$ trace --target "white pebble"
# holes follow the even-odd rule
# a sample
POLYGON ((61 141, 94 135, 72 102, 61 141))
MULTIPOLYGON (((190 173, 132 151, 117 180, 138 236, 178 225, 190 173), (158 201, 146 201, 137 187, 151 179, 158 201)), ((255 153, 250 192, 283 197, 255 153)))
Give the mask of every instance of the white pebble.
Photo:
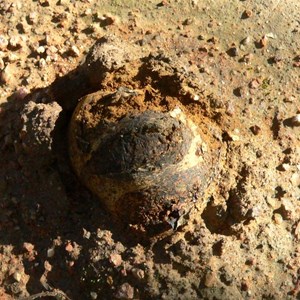
POLYGON ((19 47, 23 46, 22 45, 22 41, 20 37, 18 36, 12 36, 9 41, 10 46, 14 48, 19 47))
POLYGON ((19 60, 20 60, 19 56, 11 52, 8 54, 8 61, 11 62, 15 62, 19 60))
POLYGON ((80 50, 76 47, 78 46, 73 45, 70 50, 70 52, 72 56, 77 57, 80 55, 80 50))
POLYGON ((281 165, 283 170, 286 171, 288 171, 290 169, 290 165, 286 163, 284 163, 281 165))
POLYGON ((28 17, 30 23, 32 24, 36 24, 38 20, 38 14, 35 12, 31 12, 28 17))
POLYGON ((193 100, 195 101, 199 101, 200 98, 199 95, 194 95, 193 100))
POLYGON ((43 46, 39 46, 36 51, 37 51, 37 53, 41 54, 45 52, 45 47, 43 46))
POLYGON ((89 8, 85 10, 84 13, 85 16, 88 16, 92 14, 92 10, 89 8))
POLYGON ((0 35, 0 50, 2 50, 6 49, 6 48, 8 45, 8 41, 4 36, 0 35))
POLYGON ((300 114, 295 115, 291 120, 292 122, 293 127, 294 126, 300 126, 300 114))
POLYGON ((21 273, 17 271, 15 273, 14 271, 13 278, 18 282, 20 282, 22 277, 21 273))
POLYGON ((0 58, 0 70, 4 69, 5 66, 4 62, 2 58, 0 58))
POLYGON ((98 298, 98 297, 97 293, 94 292, 90 292, 90 295, 93 300, 98 298))
POLYGON ((12 78, 12 74, 9 66, 6 66, 2 71, 0 74, 0 81, 5 84, 7 84, 11 83, 12 78))
POLYGON ((179 107, 176 107, 174 110, 170 111, 170 116, 173 118, 177 118, 177 116, 181 114, 182 111, 181 110, 179 107))
POLYGON ((299 173, 295 173, 291 176, 290 180, 294 187, 295 186, 299 186, 300 184, 300 177, 299 173))
POLYGON ((49 248, 47 251, 47 257, 50 258, 54 256, 55 252, 54 248, 49 248))
POLYGON ((41 58, 38 63, 39 63, 39 67, 42 68, 44 68, 47 64, 46 60, 43 58, 41 58))

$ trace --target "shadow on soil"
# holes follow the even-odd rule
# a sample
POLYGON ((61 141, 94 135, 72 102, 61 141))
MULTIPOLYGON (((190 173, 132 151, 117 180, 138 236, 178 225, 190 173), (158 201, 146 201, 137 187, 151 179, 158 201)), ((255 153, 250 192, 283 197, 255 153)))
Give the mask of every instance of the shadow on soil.
POLYGON ((128 246, 138 242, 120 232, 120 227, 113 225, 108 215, 95 197, 80 184, 69 165, 67 135, 68 125, 72 112, 80 97, 95 90, 88 82, 80 67, 65 76, 57 79, 51 86, 41 89, 37 89, 25 97, 17 93, 9 97, 7 102, 0 107, 0 149, 1 153, 0 162, 0 204, 1 208, 0 221, 0 245, 13 245, 15 255, 25 253, 24 243, 32 243, 37 253, 36 259, 32 261, 24 261, 25 271, 30 277, 27 288, 31 295, 40 292, 44 287, 40 280, 45 270, 44 262, 48 260, 57 271, 49 276, 47 284, 67 292, 71 296, 83 295, 81 289, 78 275, 89 257, 89 249, 95 246, 94 242, 84 236, 84 232, 97 232, 98 227, 102 230, 110 230, 113 234, 113 238, 128 246), (63 109, 54 126, 52 149, 32 155, 27 155, 23 148, 21 135, 22 123, 22 112, 26 104, 30 102, 47 104, 56 101, 63 109), (74 241, 83 247, 75 268, 66 268, 67 253, 64 246, 55 253, 55 259, 50 259, 47 250, 51 248, 54 240, 74 241), (44 159, 49 155, 50 159, 44 159))

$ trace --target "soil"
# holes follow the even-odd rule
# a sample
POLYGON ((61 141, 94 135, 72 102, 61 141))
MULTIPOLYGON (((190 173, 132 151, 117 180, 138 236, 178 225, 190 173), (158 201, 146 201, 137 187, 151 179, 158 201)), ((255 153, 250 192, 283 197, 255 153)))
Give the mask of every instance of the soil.
MULTIPOLYGON (((36 1, 0 1, 0 67, 1 71, 0 120, 0 206, 0 299, 300 299, 300 186, 299 107, 300 27, 297 17, 300 4, 286 1, 195 1, 102 1, 40 0, 36 1), (141 91, 145 96, 137 110, 147 108, 171 111, 179 107, 197 124, 209 147, 216 149, 205 164, 209 173, 184 221, 163 234, 152 236, 140 235, 124 222, 118 223, 98 198, 79 180, 70 163, 68 137, 70 119, 78 102, 89 94, 115 92, 122 88, 141 91)), ((129 205, 121 210, 124 218, 132 213, 129 205)))

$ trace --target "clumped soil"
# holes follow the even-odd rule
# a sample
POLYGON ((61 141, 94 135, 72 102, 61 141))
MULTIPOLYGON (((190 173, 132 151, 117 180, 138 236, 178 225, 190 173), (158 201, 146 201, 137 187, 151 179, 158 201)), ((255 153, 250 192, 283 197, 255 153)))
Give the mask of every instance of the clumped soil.
POLYGON ((299 265, 300 261, 300 171, 299 122, 293 118, 299 111, 300 28, 297 19, 300 4, 281 1, 200 1, 125 1, 112 1, 108 4, 100 1, 39 0, 31 2, 0 1, 0 58, 1 78, 0 145, 0 298, 7 299, 65 298, 73 299, 296 299, 300 297, 299 265), (96 197, 80 182, 70 166, 68 150, 68 127, 73 110, 81 97, 98 90, 116 90, 120 85, 131 88, 140 88, 141 81, 155 95, 158 90, 163 106, 181 98, 182 107, 218 146, 209 178, 203 192, 188 215, 185 223, 164 235, 149 239, 141 238, 126 227, 115 222, 96 197), (107 48, 101 48, 104 35, 108 38, 107 48), (122 72, 124 64, 129 62, 126 71, 122 72))

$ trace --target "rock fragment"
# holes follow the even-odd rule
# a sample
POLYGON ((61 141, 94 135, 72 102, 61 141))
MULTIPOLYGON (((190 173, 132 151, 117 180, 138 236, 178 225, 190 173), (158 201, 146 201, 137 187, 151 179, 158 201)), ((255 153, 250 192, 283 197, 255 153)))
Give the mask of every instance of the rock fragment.
POLYGON ((29 101, 25 106, 21 114, 21 118, 23 126, 19 134, 21 140, 22 150, 27 156, 26 162, 22 162, 23 167, 28 167, 32 169, 39 168, 43 165, 50 163, 53 159, 53 155, 50 153, 53 145, 53 140, 54 130, 57 125, 56 123, 59 117, 62 108, 55 102, 47 104, 39 103, 34 103, 33 101, 29 101), (35 155, 40 155, 42 159, 37 160, 35 155))
POLYGON ((115 295, 116 298, 119 299, 133 299, 134 297, 134 288, 128 283, 123 283, 118 289, 115 295))
POLYGON ((259 48, 265 48, 267 46, 268 38, 265 34, 260 40, 256 42, 256 47, 259 48))
POLYGON ((245 38, 241 40, 240 44, 245 46, 249 44, 250 44, 251 40, 251 38, 252 37, 249 36, 245 37, 245 38))
POLYGON ((300 221, 298 221, 297 225, 296 223, 294 234, 297 240, 299 240, 300 238, 300 221))
POLYGON ((18 49, 22 47, 22 39, 19 37, 21 36, 15 35, 10 38, 9 43, 10 47, 14 49, 18 49))
POLYGON ((104 14, 103 16, 99 18, 101 25, 101 26, 105 27, 106 26, 112 25, 116 23, 117 23, 118 19, 117 17, 111 14, 104 14))
POLYGON ((80 51, 76 45, 72 45, 70 49, 69 50, 70 55, 74 57, 79 57, 80 55, 80 51))
POLYGON ((300 114, 299 114, 295 115, 295 116, 291 118, 291 124, 294 126, 300 126, 300 114))
POLYGON ((4 50, 6 49, 8 45, 8 41, 7 38, 6 38, 2 35, 0 35, 0 50, 4 50))
POLYGON ((247 9, 242 13, 242 19, 246 19, 251 17, 253 14, 253 12, 251 10, 247 9))
POLYGON ((5 66, 4 62, 2 58, 0 58, 0 70, 4 69, 5 66))
POLYGON ((116 267, 117 267, 121 265, 123 261, 121 255, 120 255, 116 253, 112 253, 110 256, 110 260, 112 264, 116 267))
POLYGON ((11 83, 13 78, 12 71, 10 65, 8 65, 1 71, 0 76, 0 83, 5 84, 6 84, 6 85, 11 83))
POLYGON ((246 64, 250 64, 253 59, 253 54, 249 53, 247 54, 246 54, 242 57, 240 61, 246 63, 246 64))
POLYGON ((258 79, 254 79, 250 81, 249 86, 251 89, 257 89, 260 85, 260 81, 258 79))
POLYGON ((250 127, 251 132, 255 135, 258 135, 260 133, 261 129, 258 125, 254 125, 250 127))
POLYGON ((239 51, 237 47, 234 46, 232 47, 227 50, 227 54, 231 57, 235 57, 239 55, 239 51))
POLYGON ((283 218, 289 220, 293 220, 295 217, 295 212, 296 214, 295 208, 292 202, 289 198, 283 198, 281 199, 282 203, 282 207, 281 205, 282 210, 282 214, 283 218))
POLYGON ((31 12, 28 17, 27 20, 30 25, 36 24, 38 21, 38 16, 37 12, 31 12))
POLYGON ((293 173, 293 174, 290 179, 290 181, 292 184, 292 185, 296 187, 296 186, 300 186, 300 174, 297 172, 293 173))

